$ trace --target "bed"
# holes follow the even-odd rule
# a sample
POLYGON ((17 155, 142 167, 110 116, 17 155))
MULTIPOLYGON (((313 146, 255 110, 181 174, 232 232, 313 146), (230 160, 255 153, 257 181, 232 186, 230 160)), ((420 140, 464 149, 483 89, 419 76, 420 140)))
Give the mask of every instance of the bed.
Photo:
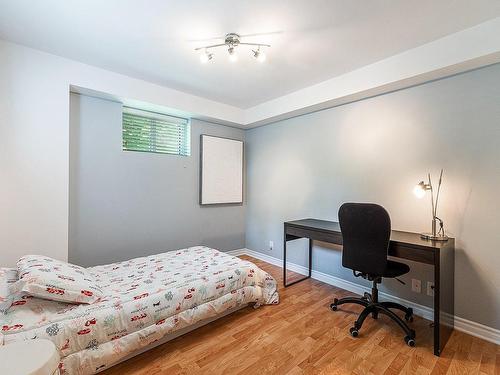
POLYGON ((16 341, 43 338, 53 341, 59 350, 61 357, 60 369, 62 374, 94 374, 162 342, 167 338, 182 332, 205 321, 209 321, 252 303, 257 307, 264 304, 277 304, 279 300, 276 282, 273 277, 250 262, 207 247, 199 246, 111 264, 88 268, 104 292, 104 296, 99 302, 91 304, 71 304, 36 298, 24 293, 14 295, 12 305, 2 317, 2 340, 4 344, 16 341))

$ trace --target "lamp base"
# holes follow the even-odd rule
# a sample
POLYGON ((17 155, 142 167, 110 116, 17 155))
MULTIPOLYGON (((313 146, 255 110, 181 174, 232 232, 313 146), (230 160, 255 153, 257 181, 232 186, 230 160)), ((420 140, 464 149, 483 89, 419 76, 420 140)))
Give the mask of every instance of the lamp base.
POLYGON ((421 233, 421 238, 423 239, 435 241, 446 241, 450 238, 448 236, 444 235, 432 235, 432 233, 421 233))

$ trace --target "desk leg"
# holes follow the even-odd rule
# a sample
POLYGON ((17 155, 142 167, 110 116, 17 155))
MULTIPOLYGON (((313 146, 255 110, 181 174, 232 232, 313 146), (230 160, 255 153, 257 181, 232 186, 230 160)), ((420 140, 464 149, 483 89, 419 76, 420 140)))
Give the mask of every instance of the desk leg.
POLYGON ((454 270, 455 266, 454 257, 454 251, 443 247, 440 251, 435 253, 434 276, 435 280, 434 299, 434 353, 437 357, 441 354, 454 328, 454 270))
POLYGON ((283 250, 284 248, 283 255, 283 281, 284 287, 287 287, 287 281, 286 283, 287 277, 286 258, 287 243, 286 226, 284 230, 283 245, 283 250))
POLYGON ((309 261, 308 265, 309 267, 308 272, 308 276, 310 279, 312 272, 312 249, 313 243, 312 239, 309 239, 309 261))
MULTIPOLYGON (((289 283, 287 283, 287 277, 286 258, 287 242, 286 227, 284 231, 283 250, 283 281, 284 287, 287 287, 295 284, 311 277, 312 269, 312 241, 313 240, 309 239, 309 262, 308 275, 302 278, 289 283)), ((295 238, 291 238, 294 239, 298 239, 296 236, 295 238)))
POLYGON ((439 356, 441 351, 440 350, 440 280, 439 259, 435 259, 434 270, 434 305, 433 318, 434 316, 433 323, 433 343, 434 355, 439 356))

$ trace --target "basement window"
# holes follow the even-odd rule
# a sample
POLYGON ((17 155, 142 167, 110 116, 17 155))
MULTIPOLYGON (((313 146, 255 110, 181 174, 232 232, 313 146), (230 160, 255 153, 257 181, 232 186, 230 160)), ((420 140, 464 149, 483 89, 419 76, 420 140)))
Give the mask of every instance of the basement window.
POLYGON ((125 151, 132 151, 156 153, 180 155, 181 156, 190 156, 190 123, 188 119, 179 118, 162 114, 126 107, 124 107, 122 118, 122 149, 125 151))

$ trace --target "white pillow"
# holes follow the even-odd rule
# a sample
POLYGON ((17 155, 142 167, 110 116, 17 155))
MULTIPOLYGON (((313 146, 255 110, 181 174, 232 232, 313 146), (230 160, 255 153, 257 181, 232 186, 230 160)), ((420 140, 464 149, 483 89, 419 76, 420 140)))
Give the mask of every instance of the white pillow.
POLYGON ((36 297, 51 300, 72 303, 85 303, 90 304, 98 301, 103 295, 102 291, 89 271, 82 267, 72 264, 56 260, 46 256, 36 255, 26 255, 19 259, 17 263, 17 268, 19 277, 20 289, 25 292, 36 297))
POLYGON ((10 289, 11 285, 18 280, 18 274, 17 269, 13 268, 0 268, 0 315, 5 313, 11 305, 13 298, 13 294, 10 289))

